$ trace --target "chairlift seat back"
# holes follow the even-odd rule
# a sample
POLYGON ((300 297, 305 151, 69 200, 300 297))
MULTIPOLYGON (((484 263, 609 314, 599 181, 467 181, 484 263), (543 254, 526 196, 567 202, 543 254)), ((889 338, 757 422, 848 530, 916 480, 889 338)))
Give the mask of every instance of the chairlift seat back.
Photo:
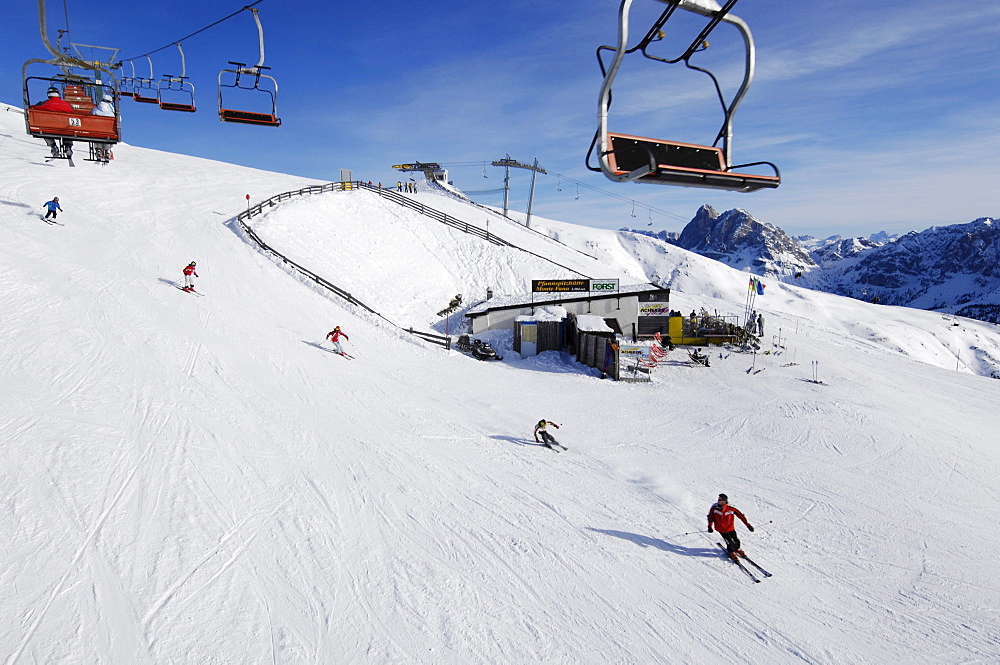
POLYGON ((192 104, 187 104, 175 102, 164 101, 160 100, 159 103, 160 108, 164 110, 187 112, 196 112, 196 107, 192 104))
POLYGON ((116 143, 119 139, 119 134, 116 117, 87 115, 80 115, 41 109, 29 108, 27 117, 29 130, 32 136, 43 138, 72 138, 95 142, 116 143))
POLYGON ((781 178, 777 176, 739 173, 726 168, 722 149, 716 147, 661 140, 608 132, 610 151, 607 156, 607 164, 615 175, 625 175, 643 168, 649 168, 652 160, 656 167, 653 171, 636 179, 636 183, 641 182, 749 192, 765 188, 777 188, 781 178))
POLYGON ((280 126, 281 120, 272 114, 226 109, 220 109, 219 114, 221 121, 266 126, 280 126))

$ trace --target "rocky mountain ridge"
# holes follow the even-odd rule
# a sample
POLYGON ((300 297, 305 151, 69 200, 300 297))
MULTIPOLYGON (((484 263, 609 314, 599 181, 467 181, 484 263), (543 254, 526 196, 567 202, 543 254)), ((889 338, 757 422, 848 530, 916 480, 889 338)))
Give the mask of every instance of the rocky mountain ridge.
POLYGON ((758 220, 744 210, 734 209, 721 214, 705 204, 679 234, 633 232, 651 236, 757 275, 796 283, 806 287, 889 305, 897 305, 937 311, 1000 323, 1000 226, 992 217, 984 217, 965 224, 935 227, 897 237, 881 233, 865 238, 844 238, 836 235, 822 240, 806 236, 793 237, 774 225, 758 220))

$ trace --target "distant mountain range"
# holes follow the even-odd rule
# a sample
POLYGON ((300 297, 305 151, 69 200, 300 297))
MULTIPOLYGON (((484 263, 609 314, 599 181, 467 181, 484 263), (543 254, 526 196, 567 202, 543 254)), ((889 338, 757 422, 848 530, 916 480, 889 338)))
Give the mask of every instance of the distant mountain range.
POLYGON ((811 288, 888 305, 898 305, 955 314, 1000 324, 1000 227, 993 218, 985 217, 966 224, 930 228, 924 231, 892 236, 883 232, 864 238, 790 236, 778 227, 755 218, 744 210, 734 209, 721 214, 705 204, 679 234, 626 229, 622 230, 654 237, 742 270, 811 288))

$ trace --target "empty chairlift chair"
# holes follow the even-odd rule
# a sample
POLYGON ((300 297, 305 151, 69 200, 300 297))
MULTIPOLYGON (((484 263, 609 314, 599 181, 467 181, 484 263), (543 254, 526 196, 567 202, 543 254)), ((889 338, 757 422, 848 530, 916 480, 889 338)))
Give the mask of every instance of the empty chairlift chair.
POLYGON ((138 102, 152 104, 159 104, 159 90, 154 78, 153 66, 150 57, 146 56, 149 63, 150 74, 148 78, 139 77, 134 79, 133 92, 132 98, 138 102))
POLYGON ((229 61, 233 69, 223 69, 219 74, 218 91, 219 116, 221 121, 235 123, 277 127, 282 123, 277 116, 277 80, 263 71, 271 69, 263 64, 265 59, 263 30, 257 9, 250 7, 258 30, 260 59, 256 65, 249 66, 245 63, 229 61), (256 98, 268 100, 263 106, 263 110, 247 110, 234 108, 223 96, 226 89, 233 90, 237 89, 260 94, 256 98))
POLYGON ((186 74, 186 63, 184 53, 180 43, 176 43, 181 59, 181 72, 180 76, 165 75, 157 84, 157 99, 160 109, 167 110, 192 113, 196 111, 194 89, 186 74))
POLYGON ((780 186, 780 174, 776 166, 764 161, 733 165, 731 155, 733 116, 752 82, 755 60, 755 52, 752 36, 745 22, 728 12, 739 0, 727 0, 721 6, 714 0, 657 0, 667 6, 643 38, 632 48, 628 48, 629 16, 633 0, 622 0, 619 11, 618 43, 616 47, 601 46, 596 51, 604 78, 600 93, 598 113, 598 128, 587 157, 588 169, 602 172, 612 181, 672 185, 748 192, 780 186), (684 63, 686 67, 707 74, 713 82, 724 113, 723 123, 713 145, 701 145, 645 137, 609 131, 608 122, 612 85, 625 55, 640 51, 646 58, 669 64, 684 63), (718 81, 710 71, 690 64, 691 55, 707 48, 707 37, 721 21, 735 26, 743 38, 746 53, 744 75, 741 86, 727 105, 718 81), (663 37, 662 28, 678 8, 708 17, 708 23, 679 57, 669 59, 647 53, 647 47, 663 37), (766 167, 771 173, 761 174, 743 172, 758 166, 766 167), (613 51, 612 60, 606 68, 602 57, 603 51, 613 51), (596 146, 598 166, 592 166, 590 162, 596 146))

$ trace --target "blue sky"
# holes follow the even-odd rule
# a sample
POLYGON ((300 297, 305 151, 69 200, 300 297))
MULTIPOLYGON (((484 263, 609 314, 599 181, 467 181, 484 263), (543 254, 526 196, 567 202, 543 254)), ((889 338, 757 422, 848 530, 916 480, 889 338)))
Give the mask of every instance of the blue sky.
MULTIPOLYGON (((258 6, 265 28, 266 62, 279 82, 280 129, 221 124, 215 111, 217 75, 229 60, 257 62, 257 32, 249 11, 184 42, 188 72, 197 90, 198 114, 180 114, 125 100, 122 109, 125 142, 326 180, 337 180, 341 168, 352 168, 355 178, 394 183, 400 176, 390 165, 410 161, 437 161, 448 167, 455 185, 469 192, 501 188, 503 171, 488 163, 507 154, 525 163, 536 159, 553 174, 537 180, 534 214, 599 227, 680 230, 703 203, 722 210, 738 207, 793 234, 864 235, 883 230, 899 233, 997 215, 1000 160, 1000 4, 992 0, 742 0, 733 11, 749 23, 757 44, 757 76, 735 120, 734 161, 771 160, 781 168, 782 187, 750 194, 615 183, 585 169, 584 158, 595 128, 600 76, 594 52, 598 45, 615 43, 618 1, 472 3, 443 0, 433 3, 266 0, 258 6)), ((627 57, 616 85, 610 125, 614 131, 710 144, 722 118, 706 78, 627 57)), ((163 0, 159 3, 65 0, 72 42, 115 46, 125 58, 160 48, 240 8, 240 3, 163 0)), ((7 0, 0 35, 0 102, 21 103, 21 63, 46 56, 39 35, 36 2, 7 0)), ((703 57, 730 84, 742 69, 737 33, 720 27, 703 57)), ((632 33, 644 33, 661 6, 651 0, 636 0, 632 33)), ((178 51, 172 47, 152 56, 156 75, 179 73, 178 51)), ((510 207, 525 210, 529 180, 528 172, 514 172, 510 207)), ((67 23, 62 2, 48 1, 50 37, 67 23)), ((500 205, 501 193, 475 195, 481 203, 500 205)), ((674 34, 689 38, 693 25, 679 21, 674 34)), ((259 199, 272 192, 250 192, 259 199)))

